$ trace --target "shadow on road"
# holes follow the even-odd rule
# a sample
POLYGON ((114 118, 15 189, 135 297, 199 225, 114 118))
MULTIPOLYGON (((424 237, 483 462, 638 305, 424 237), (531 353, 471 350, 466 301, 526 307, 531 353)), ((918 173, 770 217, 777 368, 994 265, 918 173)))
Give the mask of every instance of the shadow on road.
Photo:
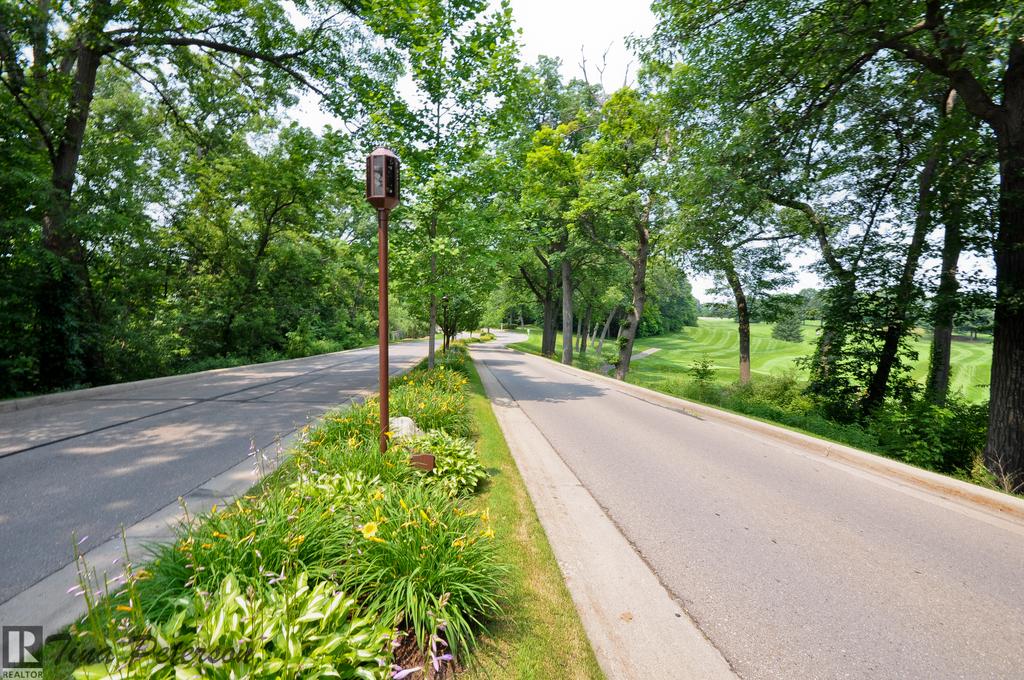
POLYGON ((607 390, 592 384, 580 382, 551 382, 534 378, 518 370, 522 362, 515 360, 488 358, 482 358, 488 368, 492 370, 498 380, 516 401, 550 402, 555 403, 598 397, 606 394, 607 390))

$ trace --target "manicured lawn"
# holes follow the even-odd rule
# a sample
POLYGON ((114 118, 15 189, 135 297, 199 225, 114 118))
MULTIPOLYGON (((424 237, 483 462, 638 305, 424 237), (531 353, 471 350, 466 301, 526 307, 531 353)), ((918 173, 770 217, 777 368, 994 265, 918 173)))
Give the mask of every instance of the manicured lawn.
MULTIPOLYGON (((718 382, 731 383, 738 379, 738 343, 737 324, 729 319, 701 318, 697 327, 688 327, 677 333, 640 339, 635 344, 635 352, 658 347, 660 352, 631 363, 629 381, 656 389, 665 389, 667 383, 689 380, 689 366, 706 354, 713 362, 718 382)), ((796 369, 794 359, 812 354, 816 337, 817 322, 805 322, 804 341, 796 344, 772 339, 770 324, 757 323, 751 325, 751 360, 753 376, 777 374, 796 369)), ((982 341, 954 341, 952 346, 953 390, 961 390, 969 401, 987 400, 992 344, 986 339, 982 341)), ((926 378, 931 337, 923 334, 913 343, 918 356, 912 375, 921 382, 926 378)), ((538 330, 532 328, 529 341, 519 348, 539 353, 541 335, 538 330)), ((605 341, 605 354, 612 354, 614 341, 605 341)))

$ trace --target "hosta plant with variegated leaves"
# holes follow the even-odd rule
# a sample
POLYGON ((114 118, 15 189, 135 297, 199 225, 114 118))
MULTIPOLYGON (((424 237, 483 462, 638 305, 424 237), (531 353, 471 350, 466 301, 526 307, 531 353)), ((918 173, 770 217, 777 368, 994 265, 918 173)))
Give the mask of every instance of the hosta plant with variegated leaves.
POLYGON ((362 616, 354 599, 324 580, 311 586, 303 572, 280 588, 262 594, 250 589, 242 590, 234 576, 225 577, 216 593, 209 595, 199 592, 192 599, 182 599, 180 609, 163 624, 146 623, 140 630, 130 624, 114 639, 104 640, 112 658, 105 663, 78 668, 73 675, 78 680, 92 680, 100 678, 297 678, 318 677, 382 679, 389 673, 387 650, 393 633, 376 618, 362 616))
POLYGON ((442 431, 435 430, 421 436, 407 438, 396 443, 396 448, 412 453, 430 454, 435 456, 435 467, 430 471, 421 473, 428 484, 435 484, 446 490, 451 497, 470 495, 489 475, 481 463, 474 444, 466 439, 449 435, 442 431))

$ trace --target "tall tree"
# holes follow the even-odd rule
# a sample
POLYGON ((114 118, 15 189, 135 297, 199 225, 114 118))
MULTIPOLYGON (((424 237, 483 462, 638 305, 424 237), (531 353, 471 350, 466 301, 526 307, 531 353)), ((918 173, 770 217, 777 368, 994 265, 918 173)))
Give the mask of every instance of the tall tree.
MULTIPOLYGON (((533 147, 526 157, 523 187, 523 214, 531 233, 535 253, 543 253, 541 257, 550 275, 554 267, 558 268, 561 288, 562 342, 562 363, 572 365, 573 345, 573 284, 574 238, 569 207, 579 194, 579 185, 575 154, 568 147, 569 137, 580 127, 574 122, 560 125, 555 130, 544 126, 534 135, 533 147)), ((546 318, 552 311, 545 305, 546 318)))
POLYGON ((426 232, 425 262, 407 273, 418 278, 424 268, 430 272, 425 284, 429 299, 428 364, 434 366, 440 279, 438 266, 439 230, 443 223, 455 226, 444 214, 451 194, 447 190, 488 143, 488 133, 502 100, 512 86, 518 61, 510 5, 503 0, 491 11, 487 0, 444 0, 436 2, 416 2, 413 12, 394 12, 392 6, 382 2, 381 15, 396 15, 397 41, 408 52, 408 75, 417 90, 408 103, 397 102, 388 110, 378 112, 367 132, 371 138, 394 140, 408 172, 406 187, 418 186, 414 227, 426 232))
POLYGON ((741 384, 748 384, 751 378, 750 331, 753 299, 790 282, 788 266, 779 246, 780 242, 795 240, 802 236, 801 230, 794 227, 788 209, 777 207, 768 199, 758 176, 749 182, 748 149, 758 145, 755 136, 764 133, 753 117, 743 121, 749 125, 738 131, 724 131, 705 125, 695 125, 693 119, 684 116, 682 122, 692 127, 685 136, 686 170, 678 175, 673 194, 674 198, 682 207, 675 219, 673 235, 693 270, 717 276, 721 289, 733 297, 736 312, 739 353, 739 379, 741 384))
MULTIPOLYGON (((556 348, 556 329, 558 298, 562 285, 563 253, 567 254, 568 242, 558 224, 568 227, 569 221, 559 217, 559 210, 564 209, 562 182, 568 178, 561 169, 546 184, 541 180, 544 173, 558 169, 558 163, 545 168, 547 158, 553 155, 565 160, 575 155, 594 127, 590 123, 595 95, 592 88, 579 80, 562 81, 559 60, 541 56, 535 65, 524 66, 518 74, 502 106, 497 113, 494 131, 497 141, 496 156, 502 160, 507 181, 501 198, 507 209, 504 221, 517 227, 504 230, 503 249, 507 252, 510 280, 519 282, 536 301, 541 311, 542 338, 541 347, 543 355, 553 356, 556 348)), ((565 263, 571 280, 572 260, 565 263)))
POLYGON ((996 303, 988 438, 984 456, 989 467, 1019 477, 1024 485, 1024 305, 1019 304, 1024 291, 1024 128, 1024 17, 1015 4, 989 0, 965 5, 937 0, 893 1, 868 4, 805 0, 750 4, 725 1, 661 0, 654 5, 662 18, 658 37, 662 47, 679 48, 689 61, 710 67, 716 85, 739 106, 770 96, 781 112, 780 124, 785 127, 810 112, 828 108, 851 83, 872 75, 879 60, 896 58, 909 67, 940 78, 961 97, 966 110, 991 129, 999 164, 999 223, 994 242, 996 277, 996 303))
POLYGON ((194 2, 113 3, 108 0, 92 0, 82 3, 0 3, 0 83, 15 105, 22 125, 49 164, 49 191, 41 211, 41 242, 50 259, 47 277, 38 287, 37 347, 41 386, 48 388, 64 387, 97 376, 95 336, 84 327, 95 322, 98 308, 90 285, 88 246, 72 219, 75 184, 100 70, 116 61, 161 93, 169 79, 187 84, 196 78, 195 62, 205 54, 214 71, 234 77, 239 74, 266 98, 282 102, 296 83, 316 87, 314 80, 329 82, 337 101, 362 102, 363 96, 351 96, 361 67, 360 49, 365 53, 375 50, 360 22, 351 21, 360 12, 358 4, 307 4, 295 8, 309 27, 300 29, 282 4, 269 0, 230 5, 210 5, 194 2))
POLYGON ((985 131, 964 109, 955 92, 951 90, 944 107, 946 140, 936 183, 935 211, 943 232, 942 243, 938 254, 940 259, 938 282, 931 302, 930 319, 933 328, 928 371, 925 385, 927 398, 939 406, 945 405, 951 380, 952 339, 956 317, 961 307, 962 289, 960 262, 961 254, 966 251, 985 256, 994 227, 996 209, 991 190, 991 179, 996 173, 993 146, 985 137, 985 131))
POLYGON ((658 248, 666 214, 671 210, 666 199, 665 161, 668 157, 667 139, 668 127, 656 100, 630 88, 623 88, 612 95, 602 107, 596 138, 586 144, 580 162, 583 179, 581 195, 574 208, 575 220, 594 242, 620 256, 630 268, 630 301, 622 329, 615 376, 623 381, 628 373, 635 338, 646 300, 646 277, 649 258, 658 248))

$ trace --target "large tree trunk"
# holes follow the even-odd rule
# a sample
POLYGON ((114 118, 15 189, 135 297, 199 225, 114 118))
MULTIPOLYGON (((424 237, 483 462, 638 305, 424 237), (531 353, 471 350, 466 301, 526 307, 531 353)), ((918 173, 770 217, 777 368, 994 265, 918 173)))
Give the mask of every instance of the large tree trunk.
POLYGON ((646 225, 638 231, 639 242, 636 257, 633 261, 632 294, 632 306, 627 310, 626 321, 622 328, 624 341, 619 343, 618 363, 616 367, 616 378, 624 381, 628 373, 637 330, 646 300, 646 271, 650 247, 648 231, 646 225))
MULTIPOLYGON (((997 290, 993 336, 988 438, 985 453, 985 461, 990 470, 1010 478, 1011 486, 1024 489, 1024 305, 1021 301, 1024 297, 1024 78, 1017 78, 1012 84, 1008 83, 1006 93, 1007 127, 999 141, 1000 181, 999 208, 999 229, 994 246, 997 290)), ((1020 46, 1016 58, 1024 62, 1024 46, 1020 46)))
POLYGON ((556 331, 555 326, 556 316, 555 301, 552 295, 543 301, 542 336, 541 351, 544 356, 553 356, 555 352, 556 340, 556 331))
POLYGON ((610 327, 617 310, 617 307, 612 307, 604 324, 596 350, 599 357, 602 356, 605 339, 607 338, 610 327))
POLYGON ((933 326, 933 338, 930 354, 929 371, 926 383, 926 396, 935 405, 944 406, 947 399, 951 372, 950 368, 951 346, 955 316, 958 311, 959 301, 958 263, 962 248, 962 217, 955 204, 951 202, 945 225, 939 284, 933 304, 932 318, 933 326))
POLYGON ((863 412, 867 414, 881 404, 885 398, 890 377, 897 358, 900 343, 907 330, 910 309, 915 293, 914 281, 927 236, 932 224, 932 208, 934 201, 934 180, 939 161, 939 150, 934 148, 920 171, 918 183, 918 206, 914 230, 898 285, 877 366, 869 383, 862 405, 863 412))
POLYGON ((729 253, 724 263, 723 268, 728 283, 733 292, 737 311, 739 340, 739 380, 741 384, 749 384, 751 378, 750 361, 750 318, 747 300, 740 280, 735 268, 731 253, 729 253))
POLYGON ((545 278, 542 286, 533 280, 525 266, 520 265, 520 271, 521 275, 543 310, 541 352, 544 356, 553 356, 555 352, 556 339, 555 326, 555 300, 554 296, 557 280, 557 274, 549 261, 539 249, 535 247, 534 254, 540 262, 544 268, 545 278))
POLYGON ((562 296, 562 355, 561 360, 563 364, 572 365, 573 355, 573 318, 572 295, 572 267, 569 258, 563 254, 560 268, 561 272, 562 296))
POLYGON ((582 322, 582 331, 580 334, 580 340, 579 353, 581 357, 586 355, 588 336, 590 332, 591 320, 591 313, 592 309, 589 304, 586 308, 582 322))
POLYGON ((102 55, 83 41, 78 46, 70 109, 64 121, 63 133, 52 160, 52 197, 42 219, 42 244, 54 259, 49 278, 41 285, 38 299, 37 348, 41 386, 45 389, 66 388, 87 379, 94 379, 101 362, 88 327, 95 322, 95 306, 92 298, 85 249, 79 237, 66 227, 71 207, 73 188, 102 55))

